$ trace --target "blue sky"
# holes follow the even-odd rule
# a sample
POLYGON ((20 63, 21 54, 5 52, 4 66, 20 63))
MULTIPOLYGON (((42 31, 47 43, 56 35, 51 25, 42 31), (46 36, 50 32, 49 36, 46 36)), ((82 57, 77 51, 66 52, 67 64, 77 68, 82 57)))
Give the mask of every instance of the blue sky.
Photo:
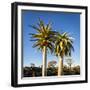
MULTIPOLYGON (((42 54, 41 52, 36 49, 38 48, 32 48, 34 42, 30 41, 30 38, 29 33, 37 33, 35 32, 37 31, 32 28, 28 26, 34 24, 35 26, 38 22, 38 18, 41 18, 44 22, 46 24, 50 21, 52 22, 52 26, 53 30, 55 30, 61 33, 66 32, 70 34, 70 37, 71 35, 74 39, 74 41, 73 45, 75 50, 76 51, 72 52, 72 57, 74 61, 74 64, 80 64, 80 14, 78 13, 71 13, 59 12, 43 11, 30 11, 32 10, 28 11, 30 10, 27 11, 23 10, 22 13, 22 19, 23 35, 23 62, 24 66, 29 66, 31 62, 32 63, 33 63, 37 66, 43 65, 42 64, 42 54)), ((56 56, 52 55, 49 52, 47 56, 47 60, 48 62, 52 60, 53 60, 57 61, 58 64, 58 59, 56 56)))

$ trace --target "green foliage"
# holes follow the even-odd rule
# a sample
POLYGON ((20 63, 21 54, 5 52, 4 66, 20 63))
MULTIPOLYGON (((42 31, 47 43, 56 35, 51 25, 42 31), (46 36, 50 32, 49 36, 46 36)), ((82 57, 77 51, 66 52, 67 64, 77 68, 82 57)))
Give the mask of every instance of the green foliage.
POLYGON ((38 25, 31 25, 32 28, 36 30, 36 33, 34 34, 30 34, 31 36, 31 41, 35 41, 34 46, 33 44, 33 48, 36 47, 40 50, 43 50, 43 47, 46 46, 47 48, 47 50, 51 51, 52 54, 54 48, 53 44, 54 40, 54 36, 56 32, 54 31, 52 31, 51 24, 52 23, 44 24, 44 22, 40 19, 39 18, 39 23, 36 24, 38 25))
POLYGON ((63 69, 64 75, 80 75, 80 66, 78 66, 80 65, 76 66, 69 68, 69 67, 64 65, 63 69))
POLYGON ((48 68, 52 67, 56 67, 54 66, 58 63, 57 62, 53 60, 53 61, 48 62, 48 68))
MULTIPOLYGON (((23 70, 23 76, 26 77, 41 77, 42 75, 42 68, 38 67, 32 67, 34 68, 30 67, 24 67, 23 70)), ((79 65, 77 66, 72 67, 70 71, 70 68, 68 66, 64 65, 63 68, 63 75, 80 75, 80 66, 79 65)), ((51 68, 47 68, 47 76, 57 76, 58 71, 58 67, 49 67, 51 68)))
POLYGON ((57 68, 53 67, 49 67, 51 68, 47 68, 47 76, 57 76, 57 68))
POLYGON ((24 67, 23 70, 23 76, 26 77, 33 77, 42 76, 42 69, 39 67, 24 67))
POLYGON ((73 41, 71 37, 66 33, 66 32, 62 34, 58 33, 56 36, 55 44, 54 47, 55 45, 55 50, 54 51, 57 57, 58 55, 62 57, 65 55, 71 55, 71 50, 75 51, 74 50, 72 43, 73 45, 73 41))

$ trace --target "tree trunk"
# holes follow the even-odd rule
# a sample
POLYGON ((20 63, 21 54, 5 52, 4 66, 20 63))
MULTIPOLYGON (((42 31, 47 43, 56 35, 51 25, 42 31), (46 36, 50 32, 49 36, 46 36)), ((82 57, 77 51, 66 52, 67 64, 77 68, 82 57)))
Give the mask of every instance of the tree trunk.
POLYGON ((58 76, 61 76, 63 72, 63 58, 58 55, 59 60, 58 65, 58 76))
POLYGON ((71 64, 69 68, 70 68, 70 75, 71 73, 71 64))
POLYGON ((42 76, 44 76, 42 77, 47 76, 47 49, 46 51, 47 47, 45 46, 44 46, 43 51, 43 59, 42 72, 42 76))

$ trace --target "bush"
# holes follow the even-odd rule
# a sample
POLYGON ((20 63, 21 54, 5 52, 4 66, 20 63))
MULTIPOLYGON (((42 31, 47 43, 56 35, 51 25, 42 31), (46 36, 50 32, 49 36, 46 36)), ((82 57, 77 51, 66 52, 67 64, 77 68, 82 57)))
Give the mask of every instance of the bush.
MULTIPOLYGON (((42 68, 38 67, 24 67, 23 70, 23 76, 26 77, 38 77, 42 76, 42 68)), ((79 65, 71 68, 71 70, 68 66, 64 65, 63 70, 63 75, 80 75, 80 66, 79 65)), ((57 76, 58 72, 58 67, 51 67, 47 68, 47 76, 57 76)))

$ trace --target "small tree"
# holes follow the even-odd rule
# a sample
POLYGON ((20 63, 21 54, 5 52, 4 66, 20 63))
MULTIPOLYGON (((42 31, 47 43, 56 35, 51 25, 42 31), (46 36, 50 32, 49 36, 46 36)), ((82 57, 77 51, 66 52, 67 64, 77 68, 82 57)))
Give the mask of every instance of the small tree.
POLYGON ((56 67, 54 66, 58 63, 57 62, 53 60, 53 61, 48 62, 48 68, 52 67, 56 67))
POLYGON ((67 65, 68 64, 70 70, 71 72, 71 68, 74 61, 73 61, 71 57, 68 57, 66 60, 67 65))
POLYGON ((30 63, 30 66, 32 71, 32 75, 34 78, 35 74, 35 64, 34 63, 30 63))
POLYGON ((35 67, 35 64, 34 63, 30 63, 30 67, 35 67))

